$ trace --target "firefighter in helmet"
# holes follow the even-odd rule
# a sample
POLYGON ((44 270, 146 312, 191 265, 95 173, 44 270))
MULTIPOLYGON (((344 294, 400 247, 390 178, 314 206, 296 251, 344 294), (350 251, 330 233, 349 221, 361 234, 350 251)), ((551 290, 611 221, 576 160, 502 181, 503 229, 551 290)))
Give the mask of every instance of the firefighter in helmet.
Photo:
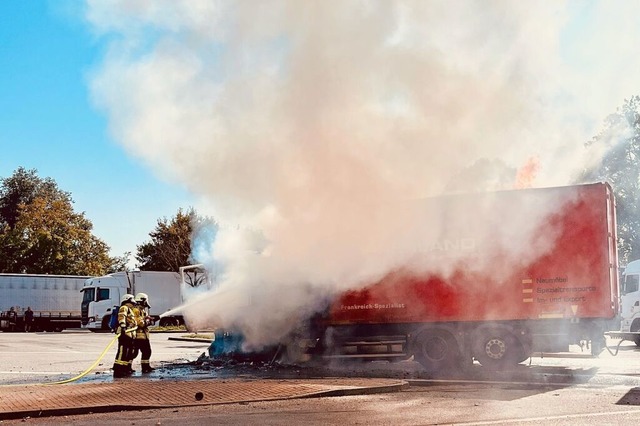
POLYGON ((119 324, 118 331, 118 348, 113 366, 114 374, 114 378, 125 377, 133 373, 131 366, 135 345, 135 338, 137 325, 135 311, 135 297, 131 294, 125 294, 121 299, 121 304, 118 311, 118 320, 119 324))
POLYGON ((137 332, 135 341, 136 353, 139 351, 141 355, 141 365, 142 373, 149 373, 156 370, 150 366, 150 357, 152 352, 149 337, 149 325, 153 324, 153 320, 149 315, 148 309, 150 308, 148 301, 148 295, 144 293, 138 293, 135 297, 136 305, 135 310, 136 314, 137 332))

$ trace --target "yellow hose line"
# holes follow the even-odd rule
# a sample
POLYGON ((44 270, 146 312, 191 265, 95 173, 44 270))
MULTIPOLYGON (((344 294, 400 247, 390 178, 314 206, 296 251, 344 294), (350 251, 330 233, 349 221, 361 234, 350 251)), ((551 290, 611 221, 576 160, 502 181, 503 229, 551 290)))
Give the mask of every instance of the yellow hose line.
MULTIPOLYGON (((55 385, 69 383, 77 380, 85 376, 95 368, 105 355, 111 347, 117 340, 121 333, 117 333, 100 355, 98 358, 90 367, 80 374, 72 378, 65 380, 53 382, 43 383, 38 383, 26 384, 29 385, 44 385, 42 386, 51 385, 55 385)), ((138 327, 136 326, 125 331, 126 332, 135 331, 138 327)), ((16 385, 6 385, 2 384, 0 387, 12 386, 16 385)))
MULTIPOLYGON (((66 380, 54 382, 44 383, 40 385, 53 385, 69 383, 79 379, 86 375, 95 368, 120 335, 120 333, 117 333, 104 350, 95 362, 86 370, 80 374, 72 378, 66 380)), ((136 325, 135 327, 125 330, 126 333, 134 331, 138 328, 136 325)))
POLYGON ((54 382, 45 383, 41 383, 41 385, 55 385, 68 383, 79 379, 83 377, 93 370, 98 364, 102 359, 107 352, 118 338, 120 334, 116 334, 116 335, 110 342, 98 358, 90 367, 80 374, 72 378, 65 380, 54 382))

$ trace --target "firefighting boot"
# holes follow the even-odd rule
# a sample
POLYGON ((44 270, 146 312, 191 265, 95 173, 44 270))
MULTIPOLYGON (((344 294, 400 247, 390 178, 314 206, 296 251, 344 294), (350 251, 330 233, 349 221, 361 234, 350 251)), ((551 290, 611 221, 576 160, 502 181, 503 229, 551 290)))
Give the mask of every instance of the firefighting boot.
POLYGON ((123 367, 125 366, 115 364, 113 367, 113 377, 116 378, 123 378, 128 376, 127 372, 123 367))

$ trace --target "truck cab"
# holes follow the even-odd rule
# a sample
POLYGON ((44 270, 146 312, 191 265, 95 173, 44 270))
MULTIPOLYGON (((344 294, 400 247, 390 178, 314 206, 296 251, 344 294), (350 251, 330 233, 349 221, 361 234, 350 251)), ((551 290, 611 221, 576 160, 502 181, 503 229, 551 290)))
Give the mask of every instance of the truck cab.
POLYGON ((135 294, 139 292, 146 293, 150 299, 149 315, 162 326, 179 326, 184 324, 184 319, 182 315, 167 315, 160 319, 160 315, 178 306, 182 303, 180 291, 180 276, 177 272, 157 271, 121 271, 99 277, 94 277, 86 280, 82 289, 83 297, 81 304, 82 322, 82 327, 93 331, 102 330, 109 330, 109 322, 112 311, 119 308, 121 299, 124 294, 135 294))
MULTIPOLYGON (((629 263, 626 267, 622 275, 621 308, 621 332, 640 332, 640 260, 636 260, 629 263)), ((640 346, 640 339, 636 339, 636 345, 640 346)))
POLYGON ((113 275, 90 278, 86 280, 82 289, 83 297, 81 304, 82 328, 94 331, 109 329, 109 320, 113 309, 118 309, 120 298, 127 292, 127 285, 113 275))

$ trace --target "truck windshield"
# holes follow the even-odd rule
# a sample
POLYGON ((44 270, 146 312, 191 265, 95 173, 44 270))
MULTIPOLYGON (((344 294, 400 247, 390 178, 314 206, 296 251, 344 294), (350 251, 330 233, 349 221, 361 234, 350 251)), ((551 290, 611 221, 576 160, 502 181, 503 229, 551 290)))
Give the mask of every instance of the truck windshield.
POLYGON ((633 292, 635 292, 639 290, 639 281, 640 275, 625 275, 623 294, 627 294, 633 292))
POLYGON ((87 289, 83 289, 82 291, 84 292, 83 297, 83 302, 90 302, 94 301, 95 297, 95 289, 93 288, 89 288, 87 289))

